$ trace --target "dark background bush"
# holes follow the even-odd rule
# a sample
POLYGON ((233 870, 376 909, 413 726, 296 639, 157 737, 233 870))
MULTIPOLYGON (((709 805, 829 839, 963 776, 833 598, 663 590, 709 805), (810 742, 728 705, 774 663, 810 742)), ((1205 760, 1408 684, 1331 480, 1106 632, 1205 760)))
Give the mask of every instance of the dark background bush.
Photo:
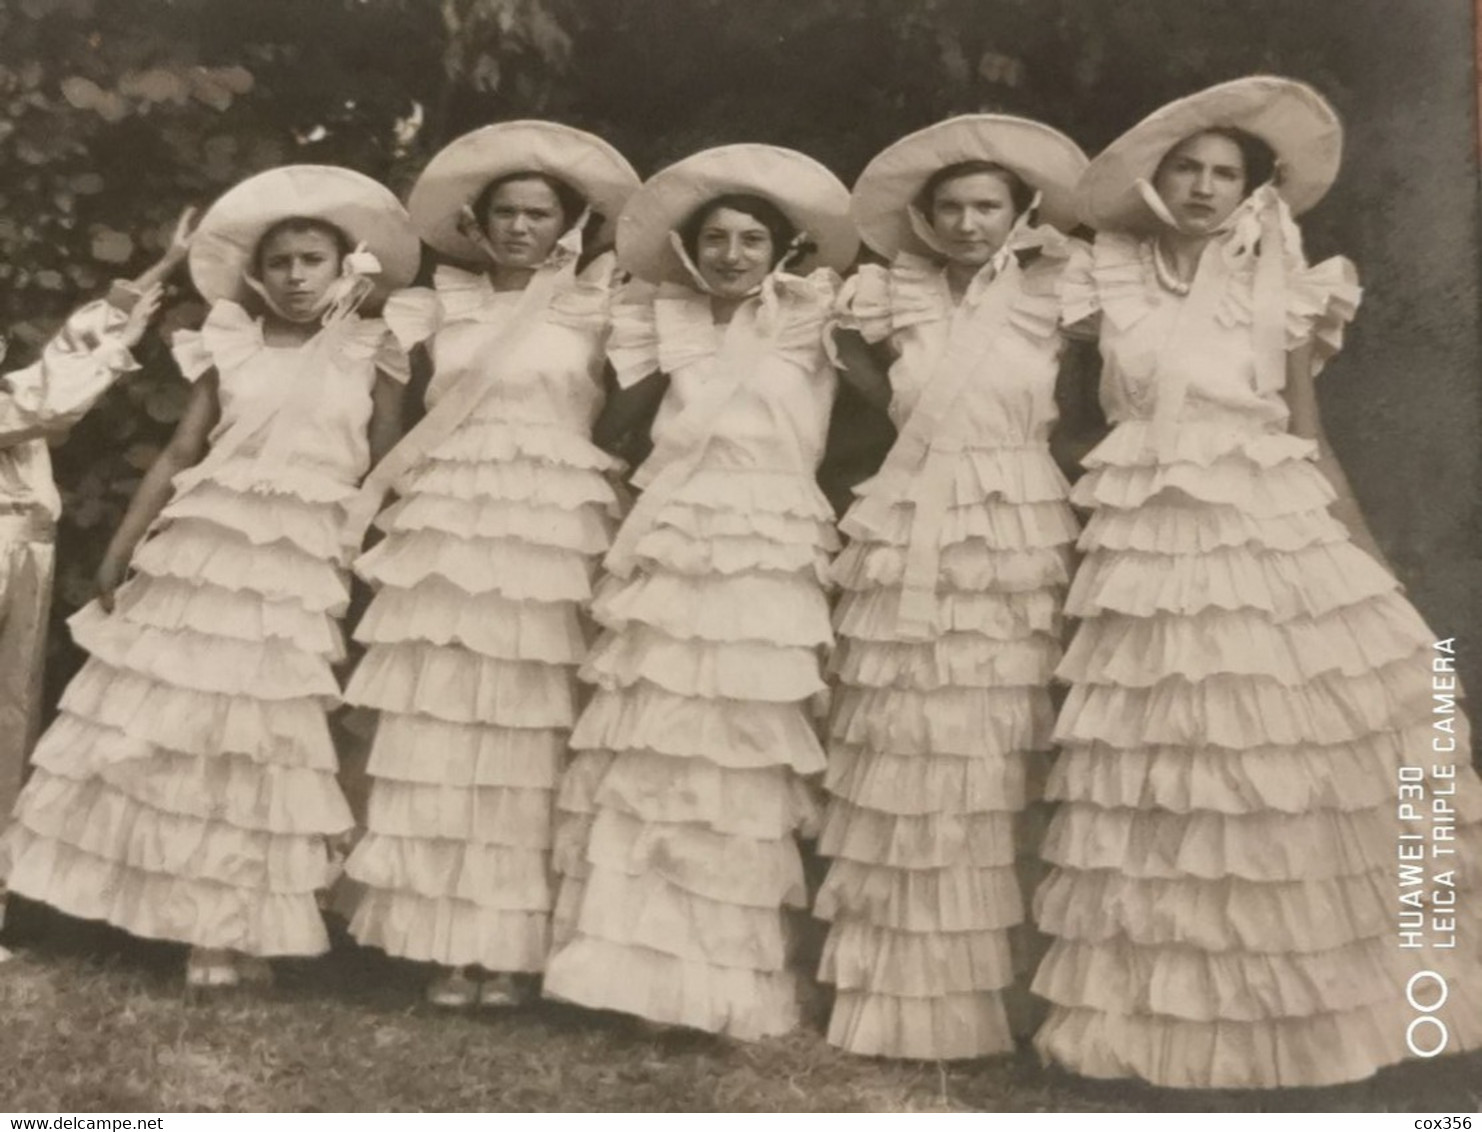
MULTIPOLYGON (((1438 634, 1461 637, 1471 685, 1478 685, 1482 562, 1473 21, 1463 0, 613 0, 0 0, 0 320, 16 362, 27 360, 70 308, 157 254, 181 205, 206 202, 242 176, 289 160, 347 164, 404 191, 428 156, 447 139, 481 122, 546 115, 605 135, 645 173, 700 146, 754 139, 802 148, 850 181, 872 154, 898 135, 956 111, 995 110, 1029 114, 1066 130, 1093 153, 1139 116, 1173 97, 1223 79, 1261 70, 1308 79, 1331 97, 1349 128, 1345 166, 1338 188, 1304 224, 1313 259, 1340 251, 1356 260, 1368 294, 1345 353, 1321 380, 1328 428, 1386 553, 1438 634)), ((145 361, 55 453, 66 504, 49 681, 53 696, 79 663, 61 621, 89 596, 89 577, 129 495, 182 409, 184 386, 157 338, 141 349, 145 361)), ((165 329, 198 323, 204 310, 186 286, 167 310, 165 329)))

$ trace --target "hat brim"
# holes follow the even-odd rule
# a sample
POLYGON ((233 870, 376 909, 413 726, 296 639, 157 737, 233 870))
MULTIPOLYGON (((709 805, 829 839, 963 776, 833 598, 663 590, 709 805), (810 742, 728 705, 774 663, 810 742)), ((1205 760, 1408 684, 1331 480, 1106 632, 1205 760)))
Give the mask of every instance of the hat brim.
POLYGON ((1156 225, 1156 220, 1135 186, 1139 178, 1152 181, 1164 156, 1187 137, 1215 127, 1238 128, 1259 138, 1272 147, 1281 168, 1277 188, 1294 214, 1300 214, 1319 202, 1335 182, 1341 161, 1342 127, 1334 109, 1315 89, 1299 81, 1273 76, 1251 76, 1210 87, 1158 109, 1122 135, 1090 163, 1076 196, 1080 219, 1096 229, 1139 230, 1156 225))
POLYGON ((554 122, 523 120, 488 125, 459 137, 439 151, 427 164, 409 196, 408 208, 417 231, 428 245, 450 258, 467 263, 484 263, 485 252, 458 229, 463 207, 472 205, 490 181, 524 172, 550 175, 573 187, 604 220, 597 237, 599 244, 612 242, 617 217, 628 197, 639 187, 640 179, 631 165, 614 147, 593 134, 554 122))
POLYGON ((671 244, 669 235, 705 203, 725 194, 748 193, 769 200, 816 244, 816 250, 795 265, 799 271, 826 266, 843 272, 854 260, 860 240, 848 215, 849 191, 830 170, 812 158, 787 148, 756 144, 734 144, 700 151, 652 175, 629 200, 618 221, 617 254, 619 265, 647 282, 693 283, 671 244))
POLYGON ((262 238, 271 227, 286 219, 300 217, 323 221, 338 227, 355 246, 363 242, 380 262, 381 272, 372 278, 374 300, 413 282, 420 264, 421 247, 404 207, 386 187, 362 174, 337 166, 291 165, 269 170, 244 180, 221 196, 205 213, 191 243, 188 262, 192 279, 201 296, 212 302, 224 299, 243 301, 252 293, 245 281, 262 238))
POLYGON ((1032 120, 1006 115, 983 114, 959 116, 927 127, 894 142, 870 161, 855 183, 851 201, 852 216, 866 244, 889 259, 904 250, 923 255, 933 254, 911 228, 906 211, 932 175, 951 165, 974 160, 992 161, 1010 170, 1042 195, 1038 219, 1067 232, 1077 224, 1074 189, 1089 161, 1074 140, 1050 127, 1032 120))

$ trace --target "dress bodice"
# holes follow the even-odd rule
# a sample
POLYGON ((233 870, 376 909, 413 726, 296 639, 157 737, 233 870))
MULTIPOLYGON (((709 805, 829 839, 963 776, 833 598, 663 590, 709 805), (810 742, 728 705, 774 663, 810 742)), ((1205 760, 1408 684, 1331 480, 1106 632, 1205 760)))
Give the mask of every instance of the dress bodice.
POLYGON ((658 370, 668 374, 671 383, 652 427, 656 447, 674 438, 692 407, 709 397, 714 382, 727 380, 720 368, 739 362, 747 367, 736 389, 713 422, 705 454, 706 466, 766 471, 813 472, 821 460, 837 378, 824 350, 823 330, 836 290, 836 278, 822 271, 806 279, 785 277, 768 299, 752 298, 736 311, 729 326, 714 323, 709 297, 692 288, 676 285, 631 284, 615 311, 611 355, 620 383, 630 384, 658 370), (734 339, 755 333, 755 346, 749 350, 734 339))
POLYGON ((899 429, 908 420, 929 384, 943 374, 943 365, 967 370, 951 410, 939 424, 936 439, 974 447, 1017 446, 1046 439, 1057 417, 1054 393, 1062 346, 1057 288, 1065 257, 1043 254, 1000 279, 980 273, 957 303, 951 296, 944 268, 910 253, 902 253, 888 269, 868 264, 849 282, 841 299, 840 326, 857 330, 869 341, 888 341, 895 356, 890 372, 892 393, 891 416, 899 429), (1009 294, 991 295, 994 287, 1011 289, 1009 294))
POLYGON ((250 468, 252 476, 272 478, 304 471, 342 485, 353 485, 365 474, 370 462, 367 430, 372 411, 372 393, 378 369, 404 381, 406 360, 389 337, 385 322, 350 315, 329 324, 303 345, 280 347, 265 342, 262 323, 233 301, 218 301, 199 332, 180 332, 175 339, 175 354, 186 377, 192 381, 212 367, 217 372, 220 417, 210 436, 212 455, 196 471, 212 479, 250 468))
MULTIPOLYGON (((1256 281, 1255 256, 1248 255, 1231 265, 1223 294, 1194 334, 1181 334, 1183 344, 1177 352, 1166 349, 1176 325, 1186 313, 1189 296, 1176 294, 1158 282, 1151 239, 1138 239, 1115 233, 1102 233, 1092 249, 1079 251, 1067 269, 1063 286, 1068 321, 1081 321, 1099 313, 1103 369, 1100 398, 1112 423, 1151 419, 1160 385, 1176 379, 1186 385, 1180 420, 1232 423, 1258 430, 1285 428, 1288 412, 1280 387, 1264 388, 1258 378, 1253 316, 1256 281)), ((1285 265, 1286 348, 1312 345, 1318 362, 1340 348, 1343 328, 1355 309, 1360 295, 1352 265, 1338 256, 1309 268, 1295 251, 1285 265)), ((1209 254, 1227 254, 1216 247, 1209 254)))
POLYGON ((516 317, 524 317, 521 291, 496 291, 486 276, 447 266, 439 267, 432 287, 403 291, 387 302, 386 318, 404 346, 427 341, 435 369, 426 394, 429 407, 466 376, 493 367, 498 377, 480 408, 508 422, 566 426, 585 435, 601 404, 602 347, 607 327, 611 257, 605 255, 582 273, 560 281, 541 322, 515 342, 512 350, 491 351, 516 317))

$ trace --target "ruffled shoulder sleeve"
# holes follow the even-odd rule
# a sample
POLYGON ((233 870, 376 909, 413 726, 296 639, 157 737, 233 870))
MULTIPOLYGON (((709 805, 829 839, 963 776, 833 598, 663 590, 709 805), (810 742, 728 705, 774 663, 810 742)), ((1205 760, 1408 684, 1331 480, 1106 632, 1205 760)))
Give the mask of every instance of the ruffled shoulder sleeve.
POLYGON ((875 343, 887 338, 892 329, 889 278, 886 268, 875 264, 865 264, 853 275, 844 281, 839 291, 833 314, 832 327, 860 333, 868 342, 875 343))
POLYGON ((611 333, 606 347, 619 387, 628 388, 660 369, 655 304, 657 289, 653 285, 634 279, 620 289, 614 300, 611 313, 611 333))
POLYGON ((891 330, 896 331, 922 324, 950 319, 952 311, 952 300, 944 279, 943 269, 929 259, 904 251, 892 263, 888 272, 891 330))
POLYGON ((554 323, 574 329, 599 333, 604 329, 612 313, 613 285, 616 275, 616 261, 614 253, 608 252, 597 257, 552 297, 549 318, 554 323))
POLYGON ((829 269, 818 269, 806 277, 782 276, 776 282, 775 309, 768 310, 770 304, 764 299, 758 327, 765 332, 769 319, 776 319, 775 341, 778 350, 795 356, 791 359, 804 368, 816 369, 828 359, 826 346, 842 283, 837 273, 829 269))
POLYGON ((326 333, 332 333, 338 336, 334 344, 338 352, 339 364, 352 366, 370 364, 373 369, 382 371, 402 385, 410 379, 410 367, 406 351, 389 328, 387 322, 380 318, 363 318, 353 315, 326 329, 326 333))
POLYGON ((1061 319, 1067 330, 1079 330, 1086 336, 1094 335, 1096 328, 1096 321, 1102 310, 1094 274, 1094 255, 1092 247, 1083 241, 1075 240, 1071 246, 1070 254, 1058 278, 1058 294, 1061 310, 1061 319))
POLYGON ((1085 245, 1079 241, 1058 240, 1040 246, 1038 255, 1021 269, 1021 289, 1010 310, 1010 322, 1022 333, 1035 340, 1047 340, 1057 336, 1063 321, 1062 292, 1063 280, 1074 258, 1085 251, 1085 245))
POLYGON ((1290 350, 1311 342, 1315 365, 1319 367, 1342 349, 1345 328, 1355 315, 1362 295, 1355 266, 1346 257, 1336 256, 1288 274, 1287 342, 1290 350))
POLYGON ((1105 232, 1098 234, 1092 247, 1088 269, 1076 257, 1067 268, 1070 290, 1061 289, 1062 317, 1067 322, 1073 321, 1073 315, 1083 317, 1098 310, 1118 329, 1124 330, 1137 322, 1157 305, 1156 282, 1151 269, 1150 252, 1144 241, 1122 233, 1105 232), (1084 274, 1088 270, 1094 298, 1086 294, 1084 274))
POLYGON ((433 288, 440 303, 443 323, 476 318, 495 296, 495 291, 487 275, 468 271, 448 264, 438 266, 434 274, 433 288))
POLYGON ((387 299, 382 312, 382 318, 397 342, 404 351, 431 338, 442 324, 442 306, 436 293, 428 287, 399 289, 387 299))
POLYGON ((667 283, 659 286, 652 303, 657 340, 658 368, 669 374, 717 353, 721 344, 722 332, 715 326, 709 297, 693 288, 681 284, 667 283))
POLYGON ((951 300, 944 287, 941 268, 928 259, 903 251, 888 268, 867 264, 846 284, 839 301, 840 313, 836 326, 858 330, 868 342, 881 342, 891 334, 909 327, 948 319, 951 314, 951 300))
POLYGON ((205 322, 199 331, 178 330, 172 338, 172 351, 182 373, 188 381, 194 382, 210 369, 215 368, 220 372, 234 370, 263 348, 261 325, 239 304, 230 300, 220 300, 213 305, 205 322))

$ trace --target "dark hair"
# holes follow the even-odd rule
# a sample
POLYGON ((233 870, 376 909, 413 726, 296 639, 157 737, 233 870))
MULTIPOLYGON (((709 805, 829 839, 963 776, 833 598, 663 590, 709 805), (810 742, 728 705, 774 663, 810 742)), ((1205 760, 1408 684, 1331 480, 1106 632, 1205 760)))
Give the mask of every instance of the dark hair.
POLYGON ((340 261, 354 250, 354 244, 348 234, 335 224, 319 218, 299 216, 291 216, 275 222, 262 235, 254 248, 251 267, 254 278, 261 278, 263 250, 272 239, 281 234, 319 233, 328 237, 335 243, 340 261))
POLYGON ((1247 195, 1271 179, 1276 171, 1277 157, 1273 147, 1263 139, 1247 131, 1235 127, 1215 126, 1195 132, 1185 137, 1167 151, 1160 160, 1158 171, 1174 152, 1193 138, 1210 135, 1227 139, 1236 145, 1240 150, 1245 171, 1243 193, 1247 195))
POLYGON ((947 165, 937 170, 926 180, 913 201, 916 207, 928 221, 933 220, 936 191, 948 181, 977 174, 988 174, 1000 178, 1008 189, 1015 214, 1019 215, 1029 208, 1034 196, 1033 190, 1016 172, 998 163, 983 159, 973 159, 947 165))
POLYGON ((539 171, 529 170, 515 172, 496 178, 485 185, 473 202, 473 212, 481 228, 487 230, 488 214, 494 194, 505 184, 522 181, 537 181, 547 186, 556 196, 562 212, 563 232, 578 219, 588 203, 581 193, 560 178, 539 171))
POLYGON ((765 197, 747 193, 727 193, 710 199, 693 211, 678 229, 682 245, 693 260, 698 258, 698 243, 700 231, 711 216, 720 209, 729 209, 746 214, 768 229, 773 247, 771 267, 776 267, 798 234, 798 229, 780 208, 765 197))

